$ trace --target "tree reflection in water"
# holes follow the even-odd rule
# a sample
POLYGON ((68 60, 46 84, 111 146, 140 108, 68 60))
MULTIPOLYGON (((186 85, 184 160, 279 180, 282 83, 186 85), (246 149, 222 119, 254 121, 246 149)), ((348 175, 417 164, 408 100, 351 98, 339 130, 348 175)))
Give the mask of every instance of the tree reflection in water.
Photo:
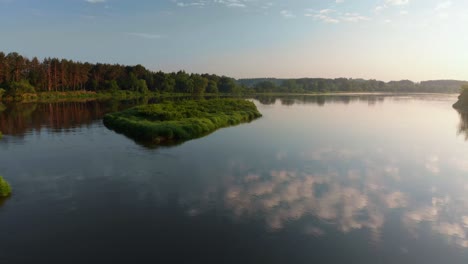
POLYGON ((459 111, 458 114, 459 112, 460 121, 458 129, 458 133, 459 135, 463 135, 465 138, 465 140, 468 140, 468 112, 463 112, 459 111))
POLYGON ((48 128, 52 131, 61 131, 79 127, 85 125, 89 125, 94 122, 100 120, 106 113, 121 110, 139 104, 148 103, 141 100, 117 101, 113 100, 105 101, 100 101, 94 100, 92 101, 66 102, 44 103, 12 103, 0 105, 0 130, 5 135, 18 136, 22 136, 31 131, 40 131, 44 128, 48 128))

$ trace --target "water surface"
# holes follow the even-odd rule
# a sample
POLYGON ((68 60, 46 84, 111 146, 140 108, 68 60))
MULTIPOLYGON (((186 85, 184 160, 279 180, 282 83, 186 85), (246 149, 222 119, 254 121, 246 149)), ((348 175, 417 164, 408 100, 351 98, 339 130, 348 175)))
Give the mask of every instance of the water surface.
POLYGON ((456 95, 403 95, 395 96, 373 95, 339 96, 260 97, 253 99, 264 117, 251 123, 220 130, 208 136, 173 147, 147 148, 102 126, 102 114, 127 107, 134 103, 90 102, 51 104, 8 105, 0 109, 0 130, 6 134, 0 144, 0 172, 13 186, 14 196, 0 204, 0 263, 321 263, 468 263, 468 118, 452 109, 456 95))

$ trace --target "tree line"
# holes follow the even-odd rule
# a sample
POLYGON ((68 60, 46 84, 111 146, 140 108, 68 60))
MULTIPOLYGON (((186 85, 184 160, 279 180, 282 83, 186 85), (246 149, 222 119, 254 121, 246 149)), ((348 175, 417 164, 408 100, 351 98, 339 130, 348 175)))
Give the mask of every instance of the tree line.
POLYGON ((65 59, 47 58, 40 60, 36 57, 30 59, 15 52, 7 54, 0 52, 0 86, 4 91, 6 95, 14 95, 18 93, 85 91, 109 91, 126 90, 144 93, 149 92, 188 93, 192 94, 215 93, 235 93, 240 92, 241 87, 233 78, 211 74, 189 74, 183 71, 168 73, 150 71, 141 65, 127 66, 116 64, 111 64, 79 62, 65 59))
POLYGON ((458 93, 462 85, 468 84, 468 82, 462 81, 448 80, 425 81, 417 83, 407 80, 385 82, 376 80, 353 79, 341 78, 332 79, 316 78, 288 79, 262 78, 257 79, 243 79, 239 80, 240 84, 251 88, 260 93, 302 93, 347 92, 406 92, 447 93, 458 93))
POLYGON ((212 74, 190 74, 183 71, 168 73, 160 71, 155 72, 147 69, 143 65, 129 66, 117 64, 90 63, 56 58, 45 58, 41 61, 36 57, 30 59, 15 52, 9 53, 0 52, 0 99, 3 94, 14 97, 19 94, 42 92, 90 91, 99 92, 110 92, 123 90, 144 93, 150 92, 199 94, 208 93, 239 93, 246 92, 269 93, 275 92, 282 93, 335 92, 458 92, 461 85, 468 82, 446 80, 415 83, 409 80, 386 82, 375 80, 352 79, 342 78, 332 79, 314 78, 292 79, 275 79, 271 78, 234 80, 234 78, 212 74))

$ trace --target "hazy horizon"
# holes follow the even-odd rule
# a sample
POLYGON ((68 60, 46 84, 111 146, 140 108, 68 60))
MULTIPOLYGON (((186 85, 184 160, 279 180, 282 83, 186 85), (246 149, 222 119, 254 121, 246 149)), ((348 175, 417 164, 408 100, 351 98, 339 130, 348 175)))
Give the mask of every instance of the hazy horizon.
POLYGON ((158 1, 96 0, 50 1, 46 3, 32 0, 0 0, 0 28, 5 35, 0 48, 4 52, 17 52, 28 57, 56 57, 80 61, 132 65, 140 64, 154 71, 161 70, 167 72, 182 70, 195 73, 212 73, 237 78, 334 78, 375 79, 384 81, 399 80, 411 80, 417 82, 427 80, 466 80, 468 55, 464 50, 468 43, 468 39, 462 26, 468 22, 468 2, 459 0, 378 0, 353 1, 349 0, 296 1, 250 0, 174 0, 158 1))

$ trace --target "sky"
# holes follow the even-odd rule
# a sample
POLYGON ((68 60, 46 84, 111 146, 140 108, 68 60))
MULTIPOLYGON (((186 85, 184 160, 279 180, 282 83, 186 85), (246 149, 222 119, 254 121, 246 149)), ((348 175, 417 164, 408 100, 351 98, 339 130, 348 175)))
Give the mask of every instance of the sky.
POLYGON ((0 51, 7 52, 16 51, 28 57, 53 57, 92 62, 115 63, 130 65, 141 64, 152 70, 173 71, 183 70, 196 73, 212 73, 239 78, 268 77, 287 78, 315 77, 332 78, 340 77, 374 79, 387 81, 407 79, 415 81, 438 79, 468 80, 468 1, 462 0, 189 0, 0 0, 0 51))

